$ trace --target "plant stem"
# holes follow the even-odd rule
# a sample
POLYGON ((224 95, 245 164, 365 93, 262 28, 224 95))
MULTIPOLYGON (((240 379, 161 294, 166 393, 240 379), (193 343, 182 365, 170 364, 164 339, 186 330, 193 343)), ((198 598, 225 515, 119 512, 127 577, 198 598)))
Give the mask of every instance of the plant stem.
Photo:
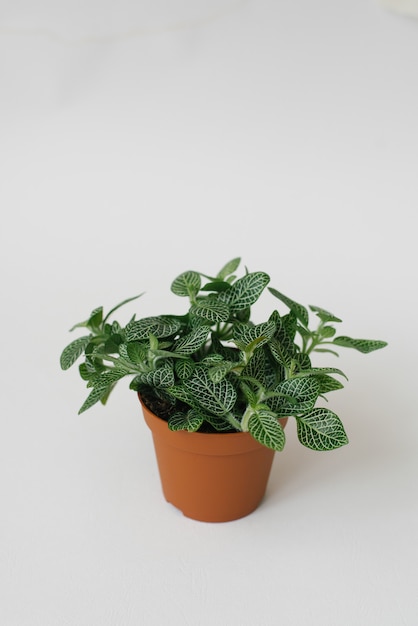
POLYGON ((245 411, 241 421, 240 429, 244 432, 248 432, 248 424, 250 419, 254 412, 254 409, 249 405, 248 405, 245 411))
POLYGON ((228 421, 230 422, 233 427, 234 428, 238 431, 243 431, 241 423, 235 417, 232 413, 229 413, 227 416, 228 421))

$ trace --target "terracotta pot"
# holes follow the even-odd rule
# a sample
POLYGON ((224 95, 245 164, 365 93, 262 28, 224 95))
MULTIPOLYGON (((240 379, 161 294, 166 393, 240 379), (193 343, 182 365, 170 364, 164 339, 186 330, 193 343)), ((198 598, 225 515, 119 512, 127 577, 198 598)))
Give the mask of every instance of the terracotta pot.
MULTIPOLYGON (((141 402, 145 420, 152 433, 164 498, 181 510, 186 517, 205 522, 222 522, 231 521, 248 515, 257 508, 264 496, 275 452, 261 445, 248 433, 233 433, 211 434, 169 430, 167 422, 155 415, 141 402)), ((287 420, 280 420, 283 426, 287 420)))

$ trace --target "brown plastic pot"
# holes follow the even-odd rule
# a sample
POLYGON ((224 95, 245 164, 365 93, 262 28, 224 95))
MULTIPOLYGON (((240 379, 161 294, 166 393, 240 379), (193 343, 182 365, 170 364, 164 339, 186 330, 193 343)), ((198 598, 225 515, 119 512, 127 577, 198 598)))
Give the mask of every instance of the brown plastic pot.
MULTIPOLYGON (((275 452, 261 445, 248 433, 191 433, 184 431, 170 431, 166 421, 156 416, 141 402, 144 418, 152 433, 163 493, 166 500, 182 511, 186 517, 205 522, 227 522, 246 516, 257 508, 264 496, 275 452)), ((284 426, 287 420, 280 420, 284 426)))

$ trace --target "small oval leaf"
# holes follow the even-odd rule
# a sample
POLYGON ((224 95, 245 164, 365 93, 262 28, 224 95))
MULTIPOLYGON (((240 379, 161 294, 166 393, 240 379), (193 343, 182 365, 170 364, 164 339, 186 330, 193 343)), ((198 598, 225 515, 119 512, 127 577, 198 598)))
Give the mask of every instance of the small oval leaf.
POLYGON ((176 295, 183 297, 193 297, 199 292, 201 285, 201 279, 200 275, 196 272, 192 271, 186 271, 179 276, 172 282, 171 287, 171 291, 176 295))
POLYGON ((285 434, 277 418, 271 413, 267 411, 261 410, 252 415, 249 421, 248 426, 250 434, 260 443, 264 446, 272 449, 276 451, 280 451, 284 448, 285 442, 285 434))
POLYGON ((239 279, 234 283, 229 290, 219 294, 219 299, 230 307, 232 311, 236 312, 247 308, 256 302, 264 289, 270 281, 270 277, 265 272, 253 272, 255 273, 250 273, 239 279))
POLYGON ((177 431, 182 430, 189 432, 196 432, 202 425, 204 420, 202 415, 197 411, 192 409, 186 412, 188 413, 177 412, 172 415, 169 419, 168 424, 169 429, 173 431, 177 431))
POLYGON ((164 338, 175 334, 180 329, 180 322, 176 318, 167 316, 159 316, 157 317, 148 317, 129 323, 126 328, 126 338, 128 342, 145 340, 152 336, 156 338, 164 338))
POLYGON ((304 446, 316 451, 324 451, 336 449, 348 443, 348 439, 340 418, 336 414, 329 410, 324 408, 318 408, 307 414, 296 418, 297 422, 297 432, 299 440, 304 446))
POLYGON ((79 338, 70 343, 63 351, 60 358, 60 364, 62 369, 66 370, 70 368, 83 352, 89 343, 92 335, 88 335, 79 338))

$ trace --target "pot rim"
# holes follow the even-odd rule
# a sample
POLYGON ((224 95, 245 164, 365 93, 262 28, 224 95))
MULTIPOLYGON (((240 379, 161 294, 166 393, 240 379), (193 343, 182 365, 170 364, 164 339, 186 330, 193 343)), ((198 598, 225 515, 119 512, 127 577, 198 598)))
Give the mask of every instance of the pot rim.
POLYGON ((250 433, 244 432, 205 433, 181 431, 171 431, 168 427, 167 421, 154 414, 144 403, 138 393, 138 397, 142 408, 145 421, 154 435, 165 440, 165 444, 194 453, 214 455, 228 455, 241 454, 249 452, 269 449, 264 446, 254 439, 250 433))

